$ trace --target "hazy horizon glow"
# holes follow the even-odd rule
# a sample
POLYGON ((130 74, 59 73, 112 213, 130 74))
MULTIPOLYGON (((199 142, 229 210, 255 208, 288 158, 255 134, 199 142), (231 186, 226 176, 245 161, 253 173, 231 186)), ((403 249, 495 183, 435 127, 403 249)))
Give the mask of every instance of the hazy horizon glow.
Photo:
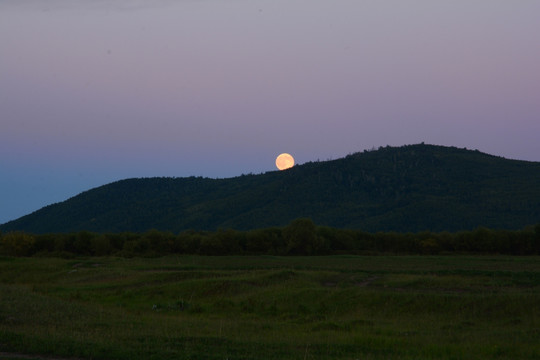
POLYGON ((102 1, 63 0, 31 1, 0 0, 0 224, 96 186, 127 177, 168 176, 228 177, 274 170, 275 156, 289 151, 299 163, 336 158, 374 147, 420 143, 465 147, 509 158, 540 161, 540 74, 539 1, 473 0, 464 2, 341 0, 304 0, 102 1))

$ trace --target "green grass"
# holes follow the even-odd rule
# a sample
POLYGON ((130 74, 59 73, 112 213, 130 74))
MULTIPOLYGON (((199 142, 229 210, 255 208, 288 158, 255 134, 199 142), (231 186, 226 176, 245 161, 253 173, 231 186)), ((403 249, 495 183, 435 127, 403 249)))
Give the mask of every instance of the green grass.
POLYGON ((540 359, 540 257, 411 256, 253 257, 210 257, 182 256, 150 259, 98 258, 59 259, 55 258, 18 258, 0 257, 0 352, 46 356, 100 359, 464 359, 540 359))

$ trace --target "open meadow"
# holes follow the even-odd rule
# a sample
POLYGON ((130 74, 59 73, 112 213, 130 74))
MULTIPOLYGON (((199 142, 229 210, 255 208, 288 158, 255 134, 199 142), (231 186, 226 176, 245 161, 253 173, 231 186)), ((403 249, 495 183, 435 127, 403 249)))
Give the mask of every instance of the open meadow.
POLYGON ((540 257, 480 256, 345 256, 307 257, 237 256, 169 256, 155 258, 89 257, 68 259, 0 257, 0 358, 9 359, 25 354, 28 359, 55 358, 110 359, 436 359, 540 359, 540 257))

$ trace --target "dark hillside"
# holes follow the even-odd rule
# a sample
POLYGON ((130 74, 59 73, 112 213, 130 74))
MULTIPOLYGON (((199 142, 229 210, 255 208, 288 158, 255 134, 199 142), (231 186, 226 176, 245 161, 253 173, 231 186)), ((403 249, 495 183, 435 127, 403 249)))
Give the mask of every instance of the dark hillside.
POLYGON ((31 214, 0 226, 0 231, 20 230, 37 233, 87 230, 99 232, 144 231, 152 228, 176 232, 190 228, 212 230, 219 228, 249 229, 285 225, 295 218, 308 217, 320 225, 362 229, 368 231, 455 231, 479 227, 516 229, 540 222, 540 163, 512 160, 464 149, 420 144, 400 147, 389 147, 353 154, 338 160, 307 163, 282 172, 276 171, 258 175, 246 175, 228 179, 188 178, 148 178, 123 180, 93 189, 60 203, 48 206, 31 214))

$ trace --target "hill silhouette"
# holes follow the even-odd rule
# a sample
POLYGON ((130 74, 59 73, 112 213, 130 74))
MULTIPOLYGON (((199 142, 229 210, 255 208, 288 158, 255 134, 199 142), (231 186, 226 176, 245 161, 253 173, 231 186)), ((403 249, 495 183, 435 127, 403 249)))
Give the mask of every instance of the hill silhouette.
POLYGON ((309 217, 318 225, 374 231, 450 231, 467 230, 482 226, 498 229, 517 229, 540 222, 540 163, 507 159, 471 150, 431 145, 419 144, 399 147, 386 147, 349 155, 341 159, 298 165, 286 171, 274 171, 256 175, 246 175, 225 179, 214 179, 198 177, 178 178, 146 178, 122 180, 89 190, 63 202, 47 206, 35 212, 0 226, 2 232, 18 230, 35 233, 87 231, 100 232, 145 231, 149 229, 177 232, 188 229, 205 230, 228 228, 243 230, 285 225, 295 218, 309 217))

